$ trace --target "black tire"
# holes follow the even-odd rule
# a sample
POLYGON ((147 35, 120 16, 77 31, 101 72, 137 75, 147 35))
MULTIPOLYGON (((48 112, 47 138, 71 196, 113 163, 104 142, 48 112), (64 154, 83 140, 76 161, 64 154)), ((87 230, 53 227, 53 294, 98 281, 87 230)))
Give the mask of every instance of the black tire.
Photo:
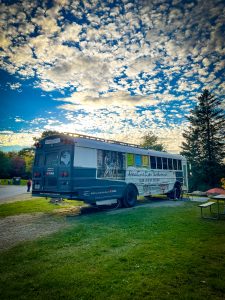
POLYGON ((127 186, 124 192, 124 194, 122 199, 122 203, 124 207, 129 208, 127 207, 132 207, 136 204, 138 193, 137 189, 134 185, 131 184, 127 185, 127 186))
POLYGON ((182 190, 181 184, 178 180, 174 185, 173 194, 173 199, 179 199, 181 198, 181 194, 182 190))

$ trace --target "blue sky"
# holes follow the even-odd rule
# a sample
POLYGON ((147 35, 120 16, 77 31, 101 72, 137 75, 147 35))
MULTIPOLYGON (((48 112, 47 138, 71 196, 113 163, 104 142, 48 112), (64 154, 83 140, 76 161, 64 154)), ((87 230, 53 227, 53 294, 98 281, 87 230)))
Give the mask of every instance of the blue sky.
POLYGON ((173 0, 99 1, 91 0, 76 1, 68 0, 46 1, 24 1, 0 1, 1 18, 0 35, 0 92, 1 97, 0 114, 0 150, 16 149, 32 145, 34 136, 39 136, 43 130, 56 130, 64 132, 74 132, 135 143, 139 143, 142 136, 150 130, 156 134, 169 151, 178 152, 182 139, 182 132, 187 125, 186 117, 204 88, 208 88, 212 93, 224 100, 225 38, 225 1, 213 0, 185 1, 173 0))

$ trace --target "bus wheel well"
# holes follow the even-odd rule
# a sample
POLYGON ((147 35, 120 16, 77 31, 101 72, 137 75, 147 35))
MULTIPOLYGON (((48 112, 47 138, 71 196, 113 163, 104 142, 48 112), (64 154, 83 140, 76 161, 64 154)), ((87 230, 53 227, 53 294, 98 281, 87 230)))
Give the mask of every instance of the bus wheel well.
POLYGON ((138 193, 139 195, 137 187, 133 184, 132 183, 128 183, 123 193, 122 199, 122 203, 124 207, 131 207, 135 205, 136 204, 138 193))
POLYGON ((128 183, 126 187, 127 189, 128 186, 134 188, 136 191, 138 196, 139 194, 139 192, 135 184, 131 183, 128 183))

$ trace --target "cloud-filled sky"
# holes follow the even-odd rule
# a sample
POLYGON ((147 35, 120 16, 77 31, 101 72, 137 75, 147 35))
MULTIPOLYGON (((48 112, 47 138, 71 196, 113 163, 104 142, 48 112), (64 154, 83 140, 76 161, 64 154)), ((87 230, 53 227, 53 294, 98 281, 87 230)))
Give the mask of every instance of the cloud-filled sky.
POLYGON ((96 0, 14 1, 0 1, 0 116, 0 149, 7 150, 32 145, 32 137, 40 135, 43 130, 56 130, 66 132, 75 132, 135 143, 139 143, 142 136, 150 130, 154 132, 166 146, 169 151, 178 152, 182 137, 182 131, 188 125, 185 117, 194 106, 197 98, 205 87, 218 97, 223 97, 225 89, 224 81, 225 59, 225 4, 223 0, 145 0, 114 0, 100 1, 96 0))

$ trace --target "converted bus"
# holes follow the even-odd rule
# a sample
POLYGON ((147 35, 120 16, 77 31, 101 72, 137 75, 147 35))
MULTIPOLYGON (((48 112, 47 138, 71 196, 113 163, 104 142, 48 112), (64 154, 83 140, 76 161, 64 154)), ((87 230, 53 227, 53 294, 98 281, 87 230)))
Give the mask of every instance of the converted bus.
POLYGON ((188 190, 187 171, 187 163, 185 158, 180 155, 169 154, 169 153, 142 148, 135 145, 75 134, 58 134, 60 135, 49 136, 36 143, 36 148, 35 159, 33 169, 33 176, 32 194, 36 196, 61 198, 81 200, 92 205, 118 204, 127 207, 131 207, 135 205, 138 195, 143 196, 150 196, 156 194, 166 194, 173 198, 179 198, 181 193, 181 188, 188 190))

